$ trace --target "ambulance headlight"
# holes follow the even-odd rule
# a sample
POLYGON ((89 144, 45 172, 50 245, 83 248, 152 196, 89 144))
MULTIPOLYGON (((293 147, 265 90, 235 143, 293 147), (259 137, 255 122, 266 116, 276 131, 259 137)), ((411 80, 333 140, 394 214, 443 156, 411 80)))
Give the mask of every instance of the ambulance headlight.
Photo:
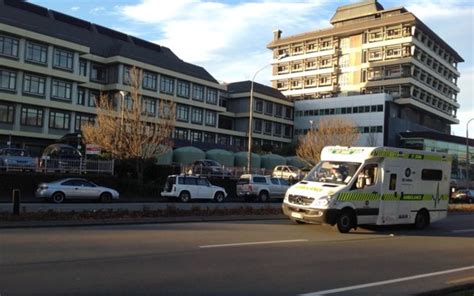
POLYGON ((287 190, 284 197, 284 201, 287 202, 288 202, 289 197, 289 193, 288 190, 287 190))
POLYGON ((319 207, 326 207, 329 203, 330 196, 326 196, 324 197, 323 197, 319 199, 314 201, 314 206, 319 207))

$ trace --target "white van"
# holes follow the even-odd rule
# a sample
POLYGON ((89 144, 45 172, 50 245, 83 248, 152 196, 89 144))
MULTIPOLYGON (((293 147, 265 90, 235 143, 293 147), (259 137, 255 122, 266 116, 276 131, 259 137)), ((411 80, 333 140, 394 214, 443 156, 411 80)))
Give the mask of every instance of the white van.
POLYGON ((323 148, 321 155, 321 162, 312 169, 305 179, 289 188, 285 196, 282 207, 285 214, 292 220, 299 223, 325 223, 337 226, 340 232, 345 233, 356 227, 363 224, 389 225, 394 224, 414 224, 416 228, 421 229, 433 222, 446 217, 449 197, 449 185, 451 166, 451 159, 447 154, 443 154, 407 149, 384 147, 348 147, 332 146, 323 148))

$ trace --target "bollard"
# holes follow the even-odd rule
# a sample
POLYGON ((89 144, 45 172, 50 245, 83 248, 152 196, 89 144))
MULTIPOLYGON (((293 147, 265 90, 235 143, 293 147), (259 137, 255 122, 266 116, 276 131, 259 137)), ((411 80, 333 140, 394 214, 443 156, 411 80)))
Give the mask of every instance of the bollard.
POLYGON ((20 190, 18 189, 14 189, 13 192, 13 215, 19 215, 20 213, 20 190))

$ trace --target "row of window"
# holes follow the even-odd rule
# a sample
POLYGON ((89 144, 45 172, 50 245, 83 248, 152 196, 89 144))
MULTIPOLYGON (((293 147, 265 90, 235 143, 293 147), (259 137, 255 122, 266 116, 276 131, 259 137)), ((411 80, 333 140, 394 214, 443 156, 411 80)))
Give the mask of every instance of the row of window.
MULTIPOLYGON (((44 109, 42 108, 31 106, 22 106, 20 113, 20 124, 23 126, 42 127, 44 124, 44 109)), ((71 116, 70 112, 51 109, 49 113, 48 127, 54 129, 69 130, 71 123, 71 116)), ((0 103, 0 123, 14 124, 15 119, 15 106, 4 103, 0 103)), ((87 122, 93 123, 95 117, 91 115, 77 113, 75 119, 75 130, 80 130, 83 124, 87 122)))
MULTIPOLYGON (((382 133, 383 131, 383 126, 359 126, 358 128, 357 126, 357 131, 362 134, 375 133, 382 133)), ((295 129, 295 136, 304 135, 309 131, 311 130, 309 129, 295 129)))
POLYGON ((292 136, 292 126, 275 122, 259 119, 254 119, 253 126, 253 131, 256 133, 262 133, 267 135, 271 135, 279 137, 283 136, 287 138, 291 138, 292 136))
MULTIPOLYGON (((26 40, 25 51, 25 61, 28 62, 43 65, 48 65, 48 45, 36 42, 30 40, 26 40)), ((54 47, 53 50, 53 67, 64 70, 73 72, 74 60, 74 52, 60 48, 54 47)), ((10 36, 0 35, 0 55, 15 59, 19 58, 19 39, 10 36)))
POLYGON ((436 72, 444 77, 448 80, 455 84, 457 83, 457 75, 452 71, 443 65, 429 54, 417 47, 416 49, 415 47, 414 55, 413 55, 416 59, 432 69, 436 72))
POLYGON ((454 56, 449 53, 439 46, 437 42, 432 40, 428 35, 423 32, 418 28, 417 28, 414 35, 416 39, 417 39, 423 43, 441 58, 447 61, 455 68, 457 68, 457 63, 455 60, 454 56))
POLYGON ((205 125, 210 126, 216 126, 217 122, 217 112, 209 110, 205 110, 201 108, 191 107, 186 105, 178 104, 176 108, 176 118, 178 121, 187 122, 191 119, 191 122, 197 124, 202 124, 204 119, 205 125), (190 115, 191 112, 191 117, 190 115))
POLYGON ((293 108, 288 106, 284 106, 280 104, 275 103, 258 99, 255 100, 254 112, 260 113, 264 113, 267 115, 272 115, 276 117, 283 117, 286 119, 293 119, 293 108))
POLYGON ((333 108, 320 109, 306 110, 302 110, 296 111, 295 115, 296 117, 311 116, 337 115, 342 114, 370 113, 371 112, 383 112, 383 103, 378 105, 369 105, 349 107, 333 108))

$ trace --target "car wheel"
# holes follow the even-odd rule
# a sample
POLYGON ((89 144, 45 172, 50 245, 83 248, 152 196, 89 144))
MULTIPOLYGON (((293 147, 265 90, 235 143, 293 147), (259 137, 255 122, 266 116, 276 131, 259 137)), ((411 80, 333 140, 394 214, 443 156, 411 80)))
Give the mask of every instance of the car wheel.
POLYGON ((224 196, 223 192, 216 192, 215 197, 214 195, 214 200, 219 203, 224 201, 225 196, 224 196))
POLYGON ((471 197, 470 199, 469 197, 467 202, 470 204, 474 203, 474 198, 471 197))
POLYGON ((106 192, 107 193, 102 193, 100 196, 100 201, 103 203, 108 203, 112 201, 112 197, 110 193, 106 192))
POLYGON ((293 184, 294 182, 295 181, 293 176, 289 176, 288 181, 290 184, 293 184))
POLYGON ((262 191, 261 193, 260 191, 259 197, 259 201, 262 202, 267 202, 269 200, 269 196, 268 192, 264 191, 262 191))
POLYGON ((426 210, 423 209, 419 211, 418 212, 416 215, 414 225, 415 229, 421 230, 422 229, 426 228, 430 223, 430 219, 429 214, 426 210))
POLYGON ((52 195, 52 201, 55 203, 63 203, 65 199, 65 197, 64 193, 60 192, 57 192, 52 195))
POLYGON ((337 227, 339 232, 342 233, 348 233, 351 229, 355 227, 355 218, 354 214, 350 211, 344 210, 346 211, 342 211, 337 220, 337 227))
POLYGON ((184 203, 189 202, 189 201, 191 198, 190 193, 186 191, 184 191, 180 193, 179 197, 180 201, 184 203))

